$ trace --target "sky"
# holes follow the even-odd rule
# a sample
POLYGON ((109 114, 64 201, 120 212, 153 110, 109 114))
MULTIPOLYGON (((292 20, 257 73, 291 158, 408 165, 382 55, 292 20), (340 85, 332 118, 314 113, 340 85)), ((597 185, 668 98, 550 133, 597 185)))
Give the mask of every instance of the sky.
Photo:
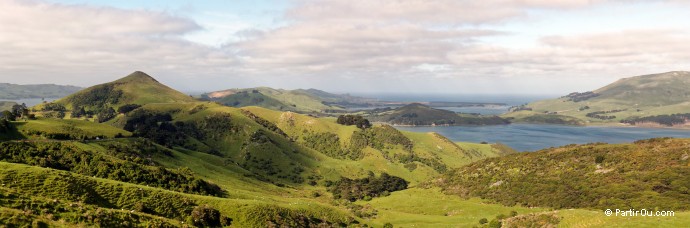
POLYGON ((593 90, 624 77, 690 69, 690 1, 674 0, 385 0, 119 0, 0 0, 0 82, 20 84, 48 83, 87 86, 108 82, 139 70, 178 90, 189 92, 203 92, 234 88, 265 86, 288 89, 315 88, 338 93, 475 94, 561 94, 593 90))

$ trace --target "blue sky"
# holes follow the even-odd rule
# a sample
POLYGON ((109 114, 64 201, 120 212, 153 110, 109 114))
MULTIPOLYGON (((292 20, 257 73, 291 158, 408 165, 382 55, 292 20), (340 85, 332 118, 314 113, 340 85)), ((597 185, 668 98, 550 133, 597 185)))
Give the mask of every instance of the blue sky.
POLYGON ((386 93, 407 93, 556 94, 595 89, 623 77, 690 69, 690 23, 690 3, 676 0, 635 1, 583 0, 496 0, 474 1, 438 0, 301 0, 173 1, 0 0, 0 8, 7 9, 0 16, 0 46, 5 51, 0 56, 0 82, 21 83, 51 83, 87 86, 116 79, 136 70, 142 70, 177 89, 188 91, 209 91, 230 88, 264 86, 283 88, 317 88, 335 92, 386 93))

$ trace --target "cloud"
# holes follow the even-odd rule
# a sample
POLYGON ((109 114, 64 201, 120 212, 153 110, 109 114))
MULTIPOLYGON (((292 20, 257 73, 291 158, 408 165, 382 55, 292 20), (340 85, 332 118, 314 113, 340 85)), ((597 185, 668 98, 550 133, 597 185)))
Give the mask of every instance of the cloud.
POLYGON ((143 70, 153 74, 168 75, 163 81, 172 81, 173 76, 188 77, 214 73, 233 64, 231 58, 221 51, 183 40, 182 35, 202 29, 194 21, 161 12, 141 10, 123 10, 114 8, 83 5, 63 5, 32 1, 0 0, 0 35, 0 48, 0 68, 2 81, 13 81, 23 83, 55 82, 61 77, 67 78, 69 82, 59 81, 63 83, 86 85, 99 83, 125 75, 133 70, 143 70))
POLYGON ((290 18, 303 21, 310 21, 327 19, 332 20, 366 21, 373 20, 385 23, 391 21, 403 21, 411 23, 440 24, 460 25, 465 24, 477 24, 497 22, 516 17, 526 16, 526 9, 541 8, 556 8, 563 9, 587 6, 602 1, 596 0, 562 0, 558 1, 540 0, 493 0, 477 1, 455 0, 409 0, 403 1, 373 0, 300 0, 296 8, 287 13, 290 18))
MULTIPOLYGON (((501 31, 516 22, 527 25, 538 20, 550 20, 539 16, 561 16, 558 12, 585 11, 595 8, 613 9, 625 3, 650 4, 644 1, 576 0, 551 1, 543 0, 498 0, 476 1, 452 0, 361 1, 345 0, 295 0, 293 7, 282 15, 280 26, 262 30, 253 28, 236 32, 229 42, 219 47, 201 45, 188 40, 190 34, 203 33, 207 29, 196 21, 159 11, 127 10, 87 5, 67 5, 30 1, 0 0, 0 49, 0 81, 27 83, 53 82, 64 84, 90 85, 111 80, 135 70, 142 70, 179 89, 207 90, 251 86, 268 86, 288 88, 312 87, 335 91, 373 91, 388 92, 404 90, 462 92, 523 92, 529 84, 543 92, 557 93, 561 90, 584 90, 613 81, 618 77, 690 69, 690 54, 689 32, 687 27, 644 28, 584 34, 575 30, 570 33, 545 36, 536 33, 534 46, 511 45, 511 38, 521 30, 501 31), (491 42, 497 38, 503 40, 502 45, 491 42), (536 14, 545 11, 551 14, 536 14)), ((676 2, 655 9, 680 6, 676 2)), ((577 19, 561 20, 576 25, 577 19)))
MULTIPOLYGON (((369 89, 394 91, 406 80, 418 85, 432 85, 440 82, 461 84, 481 78, 492 78, 498 80, 517 77, 532 82, 544 81, 544 78, 580 78, 600 84, 618 77, 668 71, 690 66, 678 62, 679 58, 687 59, 687 30, 668 30, 648 29, 613 31, 609 33, 550 36, 538 38, 536 46, 524 48, 500 46, 485 42, 483 38, 512 35, 495 29, 508 22, 528 18, 533 10, 584 10, 597 6, 615 7, 624 3, 604 0, 575 0, 557 1, 535 0, 500 0, 478 1, 436 0, 385 1, 381 0, 360 1, 344 0, 301 0, 285 15, 292 24, 273 30, 255 32, 251 39, 226 45, 227 49, 237 53, 244 67, 253 73, 315 80, 322 77, 330 78, 338 86, 368 82, 381 83, 369 89)), ((462 87, 476 93, 471 87, 462 87)), ((569 91, 574 85, 567 85, 569 91)))

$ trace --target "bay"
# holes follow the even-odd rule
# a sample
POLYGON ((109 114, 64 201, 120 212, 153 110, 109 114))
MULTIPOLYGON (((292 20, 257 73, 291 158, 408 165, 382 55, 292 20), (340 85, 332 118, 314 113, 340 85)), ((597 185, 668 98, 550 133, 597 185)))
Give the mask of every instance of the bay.
POLYGON ((534 151, 551 147, 556 147, 571 144, 582 144, 599 142, 612 143, 622 143, 633 142, 637 140, 660 137, 690 138, 690 130, 678 129, 656 128, 622 127, 584 126, 553 125, 537 124, 511 124, 509 125, 479 126, 448 126, 426 127, 395 127, 398 129, 406 131, 419 132, 436 132, 445 136, 453 141, 473 142, 478 143, 483 142, 494 143, 499 142, 507 145, 519 151, 534 151))
POLYGON ((44 102, 51 102, 56 100, 60 98, 25 98, 23 99, 14 100, 8 99, 0 99, 0 101, 9 101, 21 104, 23 103, 27 105, 27 107, 31 107, 44 102))

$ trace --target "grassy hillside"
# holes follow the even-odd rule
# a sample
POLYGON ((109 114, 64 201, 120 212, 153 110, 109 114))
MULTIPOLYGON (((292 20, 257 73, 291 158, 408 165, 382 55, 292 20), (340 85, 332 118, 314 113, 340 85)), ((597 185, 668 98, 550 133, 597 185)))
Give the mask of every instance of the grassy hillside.
POLYGON ((30 120, 23 122, 15 122, 14 125, 23 138, 54 139, 84 139, 107 138, 124 137, 131 136, 130 132, 108 125, 95 123, 90 121, 66 119, 46 118, 39 118, 36 120, 30 120))
POLYGON ((393 110, 379 113, 375 113, 368 116, 372 121, 384 122, 396 125, 411 125, 415 126, 426 125, 486 125, 507 124, 511 122, 496 116, 485 116, 466 114, 459 114, 447 110, 435 109, 425 105, 417 103, 413 103, 393 110))
MULTIPOLYGON (((320 119, 288 112, 284 113, 256 107, 241 110, 210 103, 165 103, 148 104, 125 115, 120 115, 110 122, 101 124, 80 120, 65 120, 42 118, 24 123, 13 122, 22 134, 30 129, 46 131, 60 131, 66 126, 103 132, 112 131, 107 138, 123 131, 110 125, 124 127, 142 113, 169 114, 174 126, 185 131, 181 139, 179 135, 149 135, 136 127, 133 133, 163 144, 177 139, 180 143, 168 143, 169 150, 155 144, 142 145, 134 139, 94 140, 83 143, 64 141, 10 142, 3 146, 8 152, 27 151, 27 156, 16 154, 1 160, 70 171, 77 181, 64 190, 37 184, 53 178, 50 170, 31 169, 26 173, 16 171, 13 165, 5 168, 9 173, 6 180, 16 180, 15 171, 24 176, 24 185, 8 187, 8 192, 15 192, 21 198, 40 197, 41 202, 58 198, 68 205, 81 202, 85 205, 80 212, 51 213, 71 217, 62 224, 108 224, 100 221, 127 221, 138 224, 161 223, 178 225, 189 220, 190 211, 197 206, 207 204, 220 211, 222 215, 232 218, 235 225, 260 227, 266 224, 291 224, 297 226, 308 223, 347 224, 367 216, 364 209, 356 207, 349 203, 334 203, 324 186, 343 177, 358 178, 367 176, 370 172, 379 173, 384 172, 405 178, 415 185, 439 174, 433 165, 441 165, 450 168, 489 156, 495 156, 497 151, 475 144, 459 146, 436 134, 398 132, 394 129, 377 126, 377 133, 368 136, 372 146, 362 148, 363 157, 356 159, 340 158, 313 148, 323 149, 318 141, 308 141, 309 136, 332 131, 347 137, 364 131, 355 127, 339 125, 332 119, 320 119), (152 180, 136 176, 159 170, 159 166, 168 170, 166 175, 191 175, 187 180, 198 178, 203 182, 217 184, 224 192, 222 197, 197 196, 196 188, 162 186, 152 180), (113 186, 122 186, 121 182, 146 185, 142 199, 113 186), (183 203, 166 211, 154 199, 160 199, 159 189, 173 190, 163 202, 178 205, 178 197, 183 203), (407 138, 412 144, 411 151, 387 138, 392 136, 407 138), (138 220, 118 214, 104 213, 119 209, 134 210, 138 220), (83 193, 68 193, 75 188, 84 189, 94 201, 83 202, 83 193), (126 171, 101 170, 97 167, 131 167, 126 171), (72 166, 78 163, 75 157, 88 162, 89 166, 72 166), (270 118, 284 119, 273 124, 270 118), (40 160, 50 156, 55 162, 40 160), (177 193, 192 190, 193 195, 177 193), (400 156, 414 154, 420 158, 400 156), (81 214, 92 214, 88 220, 81 214)), ((22 219, 55 224, 61 216, 52 217, 48 214, 33 214, 22 219)), ((22 205, 2 208, 11 213, 22 205)), ((163 126, 166 121, 157 121, 156 126, 163 126)), ((349 142, 338 149, 349 149, 349 142)), ((62 182, 71 183, 74 181, 58 179, 62 182)), ((165 181, 161 183, 185 183, 165 181)), ((49 209, 39 207, 43 212, 49 209)), ((125 137, 132 133, 124 132, 125 137)), ((165 132, 159 129, 154 132, 165 132)))
POLYGON ((501 220, 503 227, 683 227, 690 222, 690 212, 683 212, 677 211, 673 217, 661 217, 653 218, 640 216, 636 217, 606 216, 602 210, 573 209, 555 210, 550 208, 542 207, 507 206, 496 204, 477 198, 464 198, 454 195, 443 194, 438 188, 413 188, 393 193, 389 197, 377 198, 370 201, 361 201, 356 204, 376 212, 377 216, 368 221, 376 227, 381 227, 388 222, 397 227, 489 227, 492 220, 500 221, 496 217, 507 217, 501 220), (480 219, 486 219, 486 224, 480 224, 480 219), (515 216, 511 216, 514 212, 515 216))
POLYGON ((195 224, 193 212, 203 205, 207 205, 216 210, 219 215, 225 218, 226 222, 238 227, 262 227, 272 224, 294 226, 300 223, 325 224, 347 224, 352 221, 343 213, 335 209, 315 203, 310 204, 312 210, 306 210, 306 205, 293 205, 286 203, 268 201, 220 198, 179 193, 142 185, 138 185, 80 175, 68 172, 23 165, 0 162, 0 181, 5 184, 0 195, 5 203, 1 204, 1 210, 11 213, 19 209, 18 217, 5 217, 9 224, 24 224, 41 222, 66 226, 77 224, 107 226, 129 224, 145 227, 157 224, 152 226, 177 227, 185 224, 195 224))
POLYGON ((293 111, 297 111, 299 109, 294 105, 285 103, 259 92, 245 91, 241 91, 230 95, 226 96, 215 101, 228 106, 235 107, 258 106, 270 109, 277 110, 293 111))
MULTIPOLYGON (((546 123, 557 122, 567 124, 596 124, 619 123, 623 120, 634 120, 629 122, 635 124, 637 118, 653 116, 690 113, 690 93, 687 89, 690 85, 690 72, 677 71, 673 72, 633 77, 621 79, 611 84, 591 92, 579 93, 574 93, 555 99, 533 102, 517 108, 515 112, 504 115, 505 118, 514 118, 514 121, 546 123)), ((683 119, 678 125, 683 125, 686 119, 683 119)))
POLYGON ((343 107, 355 103, 367 103, 375 99, 364 98, 347 95, 334 94, 315 89, 305 89, 290 90, 276 89, 265 87, 257 87, 259 88, 233 89, 213 92, 202 95, 202 97, 228 106, 237 107, 258 106, 274 110, 289 111, 304 113, 319 112, 317 113, 330 112, 339 112, 344 111, 343 107))
POLYGON ((78 87, 74 86, 68 86, 49 84, 25 85, 21 85, 4 83, 0 83, 0 99, 9 99, 14 100, 18 99, 35 98, 48 98, 63 97, 73 93, 83 88, 78 87))
POLYGON ((442 187, 446 193, 469 197, 481 197, 507 205, 540 206, 558 208, 589 208, 593 209, 622 208, 673 210, 688 210, 690 203, 690 181, 687 177, 690 173, 690 156, 687 149, 690 139, 675 139, 659 138, 638 141, 633 144, 593 144, 568 146, 529 153, 519 153, 496 158, 489 158, 452 171, 437 180, 437 184, 442 187))
MULTIPOLYGON (((621 145, 597 144, 565 147, 518 155, 511 148, 498 144, 455 143, 438 134, 403 132, 383 123, 361 128, 338 124, 334 117, 322 118, 258 107, 233 108, 210 102, 200 102, 162 85, 145 74, 138 72, 123 79, 93 87, 57 102, 36 107, 39 118, 5 123, 0 137, 0 225, 19 226, 101 226, 182 227, 186 226, 275 227, 381 227, 390 223, 395 226, 438 227, 476 226, 481 227, 580 226, 675 226, 689 223, 688 204, 688 140, 659 139, 621 145), (649 207, 678 209, 676 217, 654 219, 653 223, 640 218, 605 217, 600 210, 605 207, 649 207), (120 109, 99 123, 91 121, 91 117, 62 117, 55 114, 73 111, 78 106, 91 110, 120 109), (570 210, 554 210, 554 208, 581 208, 570 210)), ((260 97, 265 94, 249 92, 260 97)))
MULTIPOLYGON (((151 103, 195 102, 194 99, 162 84, 150 76, 142 72, 138 71, 125 77, 115 81, 90 87, 53 102, 63 106, 69 111, 83 107, 88 111, 93 110, 101 110, 107 108, 112 108, 116 109, 126 104, 136 104, 141 105, 151 103)), ((37 109, 45 108, 45 105, 38 105, 37 109)))
POLYGON ((209 97, 213 100, 229 106, 236 107, 257 106, 277 110, 293 111, 306 113, 307 112, 323 112, 327 110, 343 110, 339 107, 324 104, 324 99, 318 96, 313 95, 303 90, 288 90, 276 89, 265 87, 258 87, 260 88, 239 89, 214 92, 204 95, 209 97))

